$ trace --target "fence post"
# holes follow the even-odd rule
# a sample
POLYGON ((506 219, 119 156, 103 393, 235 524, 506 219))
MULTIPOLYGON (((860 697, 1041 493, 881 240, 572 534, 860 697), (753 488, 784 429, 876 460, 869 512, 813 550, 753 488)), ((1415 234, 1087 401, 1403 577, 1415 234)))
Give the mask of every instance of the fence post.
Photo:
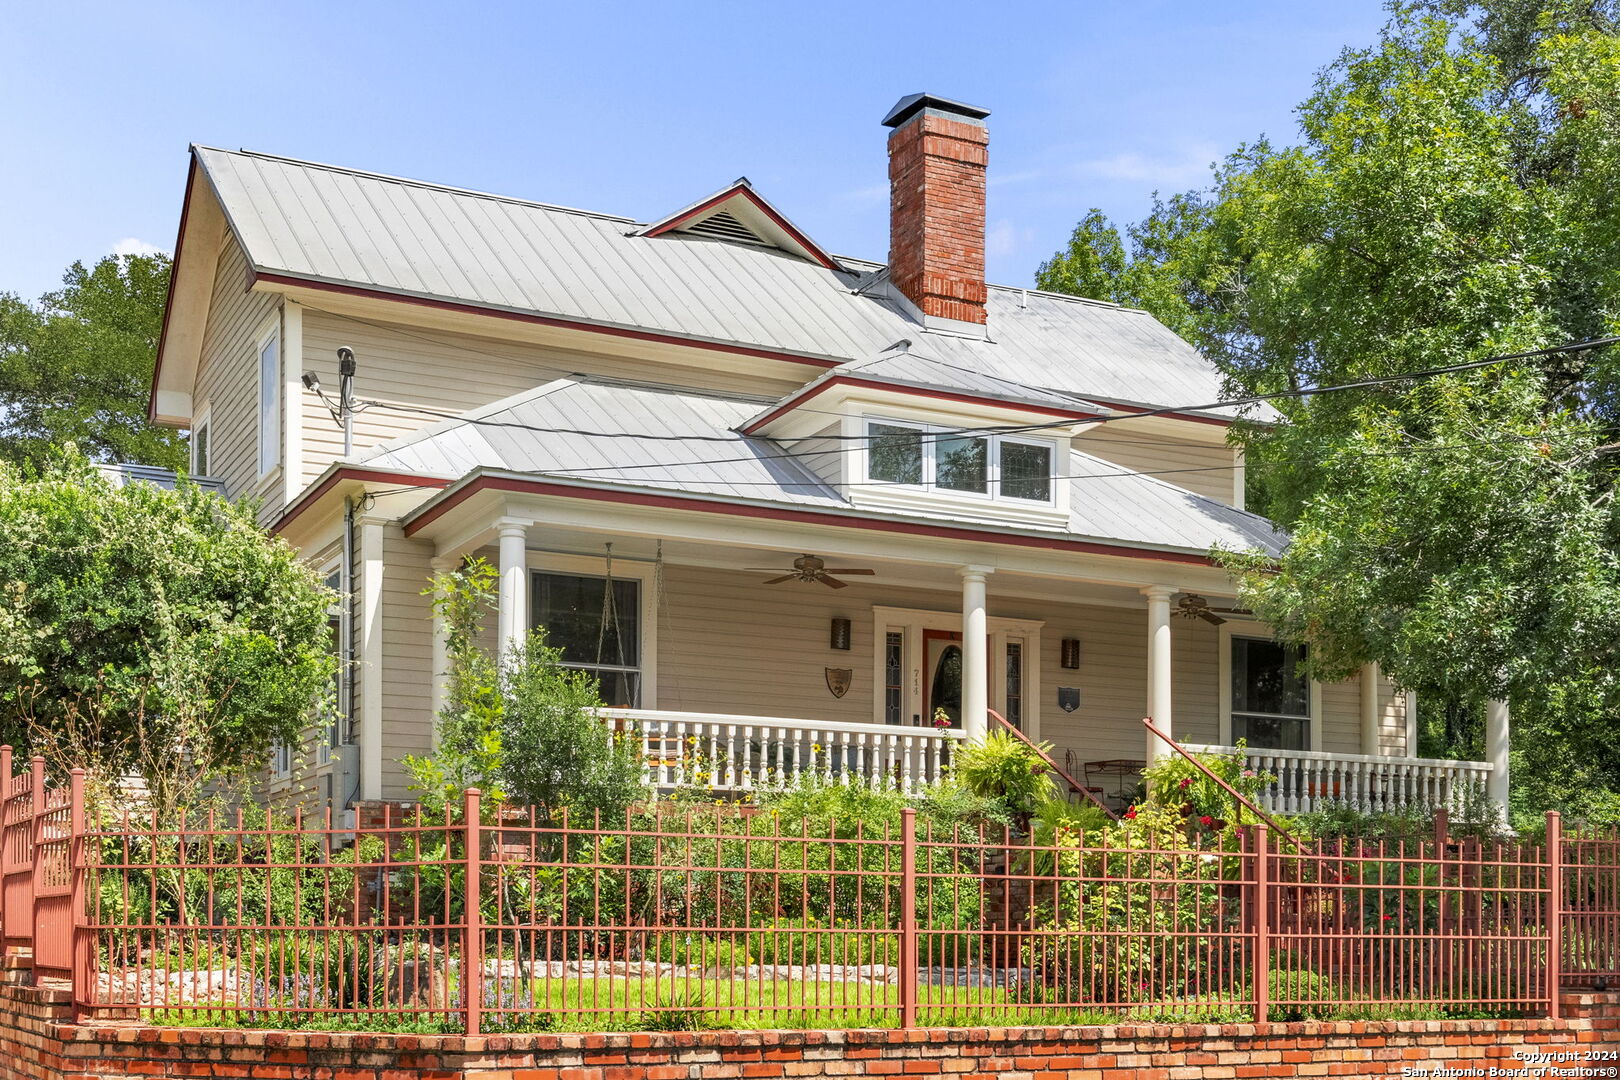
POLYGON ((907 807, 902 810, 901 842, 900 948, 898 985, 900 1009, 900 1024, 902 1028, 914 1028, 917 1023, 918 936, 915 904, 917 847, 916 840, 916 808, 907 807))
POLYGON ((11 950, 4 940, 14 935, 13 928, 5 922, 5 870, 10 858, 11 799, 15 788, 13 773, 13 748, 9 745, 0 746, 0 958, 10 955, 11 950))
POLYGON ((86 881, 88 854, 85 840, 87 829, 85 802, 85 769, 76 767, 70 773, 70 844, 69 848, 71 931, 70 976, 73 1015, 76 1021, 82 1016, 85 1006, 94 990, 93 951, 94 944, 89 927, 88 894, 86 881))
POLYGON ((1549 1017, 1556 1020, 1561 1015, 1560 994, 1562 981, 1563 941, 1563 852, 1561 814, 1552 809, 1546 813, 1546 852, 1548 864, 1547 941, 1547 969, 1549 1017))
POLYGON ((1269 911, 1269 880, 1270 876, 1269 839, 1267 826, 1262 823, 1254 826, 1252 832, 1254 854, 1253 953, 1253 973, 1255 996, 1255 1023, 1267 1023, 1269 1003, 1270 942, 1269 911))
POLYGON ((463 823, 466 862, 464 886, 464 936, 461 961, 461 983, 466 1035, 473 1036, 480 1035, 483 985, 483 933, 480 896, 481 862, 481 837, 480 833, 481 793, 476 787, 465 790, 463 823))
POLYGON ((40 754, 31 758, 31 819, 30 823, 31 871, 29 878, 29 913, 27 930, 37 983, 38 943, 35 939, 35 931, 38 925, 39 894, 43 875, 43 846, 46 811, 45 760, 40 754))

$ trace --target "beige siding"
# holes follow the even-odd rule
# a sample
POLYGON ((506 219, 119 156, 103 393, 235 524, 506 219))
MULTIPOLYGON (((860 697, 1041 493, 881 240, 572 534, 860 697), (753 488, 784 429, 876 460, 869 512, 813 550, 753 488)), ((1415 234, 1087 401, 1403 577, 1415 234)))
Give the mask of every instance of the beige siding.
POLYGON ((1142 430, 1126 423, 1101 427, 1084 433, 1073 441, 1076 449, 1137 471, 1153 474, 1168 482, 1233 505, 1237 457, 1236 450, 1228 446, 1174 439, 1158 432, 1142 430))
MULTIPOLYGON (((307 308, 303 309, 304 370, 316 373, 327 396, 335 397, 338 385, 336 350, 341 344, 351 346, 357 354, 356 397, 385 403, 357 415, 355 425, 356 452, 439 421, 442 417, 412 410, 459 414, 539 386, 554 379, 577 373, 752 394, 773 400, 790 392, 799 384, 789 381, 740 376, 721 371, 563 351, 521 343, 363 321, 307 308)), ((304 449, 303 470, 306 484, 342 453, 341 429, 315 393, 301 392, 304 449)))
POLYGON ((256 351, 262 333, 279 319, 280 300, 276 296, 248 291, 248 266, 239 245, 229 238, 219 259, 194 394, 195 409, 208 408, 210 419, 210 472, 225 481, 230 496, 254 495, 265 500, 261 520, 269 521, 279 512, 282 502, 279 468, 261 480, 258 475, 258 362, 256 351))
POLYGON ((407 539, 397 525, 389 525, 384 532, 383 630, 382 635, 383 671, 383 729, 385 738, 382 777, 384 798, 406 798, 410 777, 400 760, 407 755, 425 755, 431 752, 433 719, 431 713, 433 666, 432 615, 429 599, 421 594, 431 578, 431 545, 407 539))

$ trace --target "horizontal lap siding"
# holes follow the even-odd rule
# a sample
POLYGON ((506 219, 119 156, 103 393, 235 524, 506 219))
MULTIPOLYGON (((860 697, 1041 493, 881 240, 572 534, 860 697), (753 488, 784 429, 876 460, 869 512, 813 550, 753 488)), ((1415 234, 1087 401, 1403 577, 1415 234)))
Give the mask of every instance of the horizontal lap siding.
POLYGON ((265 500, 259 518, 269 522, 279 511, 283 495, 277 471, 262 480, 258 477, 258 359, 256 353, 259 337, 278 316, 279 299, 272 295, 248 291, 248 266, 239 245, 228 239, 218 263, 195 388, 194 405, 199 410, 208 407, 210 420, 210 473, 224 481, 230 497, 255 495, 265 500))
POLYGON ((382 782, 385 799, 409 798, 410 777, 401 760, 408 755, 426 755, 431 752, 433 718, 431 712, 433 669, 432 613, 430 599, 422 594, 432 575, 432 545, 406 539, 397 524, 385 527, 383 544, 384 574, 382 590, 383 722, 384 744, 382 782))
MULTIPOLYGON (((774 398, 791 392, 796 382, 731 375, 724 372, 631 359, 619 359, 442 331, 374 323, 304 308, 304 370, 316 373, 327 396, 335 397, 338 387, 336 348, 348 345, 357 352, 356 397, 402 408, 377 407, 355 415, 355 452, 441 421, 442 417, 404 411, 412 407, 457 415, 575 373, 754 394, 774 398)), ((313 479, 342 453, 342 430, 315 393, 301 393, 305 483, 313 479)))
POLYGON ((1075 449, 1140 472, 1157 475, 1159 479, 1232 505, 1234 491, 1236 451, 1228 446, 1173 439, 1157 432, 1139 429, 1126 422, 1083 433, 1072 442, 1075 449))

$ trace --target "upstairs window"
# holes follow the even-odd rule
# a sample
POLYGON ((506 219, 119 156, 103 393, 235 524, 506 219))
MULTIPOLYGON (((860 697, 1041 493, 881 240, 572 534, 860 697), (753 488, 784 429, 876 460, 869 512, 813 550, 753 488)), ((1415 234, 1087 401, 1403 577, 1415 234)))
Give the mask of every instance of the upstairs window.
POLYGON ((970 435, 953 429, 895 420, 875 419, 867 421, 867 479, 872 482, 932 489, 960 494, 1051 505, 1053 498, 1055 443, 1049 441, 1001 435, 970 435))
POLYGON ((258 404, 258 474, 262 477, 268 474, 280 464, 281 448, 281 420, 280 416, 281 376, 280 336, 278 328, 261 340, 257 350, 259 387, 258 404))
POLYGON ((190 467, 190 474, 195 477, 200 476, 209 476, 210 458, 211 420, 209 410, 205 407, 199 415, 193 426, 190 441, 191 458, 190 467))

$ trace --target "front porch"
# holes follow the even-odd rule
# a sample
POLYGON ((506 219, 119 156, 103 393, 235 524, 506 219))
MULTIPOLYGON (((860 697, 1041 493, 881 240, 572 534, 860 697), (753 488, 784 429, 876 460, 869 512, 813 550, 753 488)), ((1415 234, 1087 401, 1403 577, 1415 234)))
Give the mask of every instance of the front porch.
MULTIPOLYGON (((983 737, 998 712, 1030 738, 1053 743, 1053 758, 1070 776, 1117 805, 1129 797, 1142 764, 1168 751, 1140 722, 1145 715, 1182 744, 1211 752, 1247 739, 1249 767, 1279 776, 1262 801, 1271 810, 1296 814, 1339 802, 1370 811, 1453 804, 1476 787, 1506 806, 1506 708, 1491 709, 1491 763, 1419 759, 1414 701, 1371 668, 1341 684, 1304 680, 1264 626, 1235 611, 1225 573, 1198 556, 1092 551, 1075 544, 967 544, 948 535, 678 512, 670 508, 492 491, 374 543, 385 555, 397 549, 424 570, 480 553, 499 570, 498 641, 509 644, 531 627, 544 627, 569 664, 597 675, 611 721, 634 731, 648 749, 647 783, 662 790, 695 790, 730 799, 790 784, 811 771, 843 782, 915 788, 942 775, 957 742, 983 737), (783 576, 804 553, 817 553, 829 568, 872 571, 842 576, 839 586, 783 576), (1206 615, 1183 617, 1187 597, 1207 598, 1206 615)), ((389 795, 383 761, 366 777, 359 787, 389 795)))

